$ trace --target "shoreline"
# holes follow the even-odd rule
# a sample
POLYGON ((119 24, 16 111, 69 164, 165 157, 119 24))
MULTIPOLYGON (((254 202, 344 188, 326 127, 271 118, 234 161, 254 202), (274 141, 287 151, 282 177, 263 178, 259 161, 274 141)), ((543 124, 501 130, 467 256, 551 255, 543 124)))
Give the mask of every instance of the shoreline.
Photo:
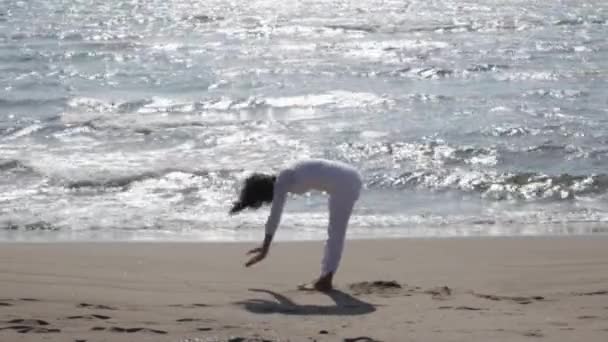
MULTIPOLYGON (((259 232, 255 237, 244 239, 208 239, 192 240, 185 236, 179 239, 146 238, 122 239, 58 239, 54 240, 50 239, 38 239, 32 238, 20 240, 16 240, 0 239, 0 245, 5 244, 100 244, 118 244, 125 243, 129 244, 133 243, 138 244, 161 244, 165 243, 172 244, 244 244, 248 245, 253 244, 263 241, 263 232, 259 232)), ((529 239, 578 239, 582 238, 601 239, 608 239, 608 233, 604 232, 597 233, 567 234, 537 234, 515 235, 486 235, 482 234, 476 235, 414 236, 382 236, 374 237, 364 236, 346 237, 347 241, 387 241, 402 240, 406 241, 411 240, 498 240, 529 239)), ((326 237, 321 237, 302 239, 276 237, 273 243, 307 243, 324 242, 326 237)))
MULTIPOLYGON (((602 222, 587 222, 583 223, 538 225, 534 224, 507 227, 503 226, 481 227, 475 226, 464 229, 458 225, 446 230, 435 227, 422 229, 418 227, 400 228, 375 228, 349 227, 346 238, 355 241, 365 240, 426 239, 531 238, 549 238, 556 237, 560 238, 583 237, 608 237, 608 225, 602 225, 602 222)), ((192 229, 180 231, 138 231, 120 230, 84 231, 32 231, 10 230, 0 231, 0 243, 55 243, 72 242, 76 243, 99 242, 177 242, 218 243, 254 243, 262 240, 264 235, 263 229, 231 229, 214 229, 216 230, 192 229)), ((326 239, 326 229, 310 230, 303 230, 292 228, 278 230, 274 241, 287 242, 322 241, 326 239)))

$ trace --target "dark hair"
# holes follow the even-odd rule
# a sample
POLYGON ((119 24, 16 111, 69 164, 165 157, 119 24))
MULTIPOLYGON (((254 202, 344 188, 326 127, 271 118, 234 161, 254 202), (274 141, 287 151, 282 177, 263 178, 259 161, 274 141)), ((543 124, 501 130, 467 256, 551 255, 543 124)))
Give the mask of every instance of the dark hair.
POLYGON ((234 214, 239 212, 248 207, 255 209, 259 208, 263 203, 271 203, 273 198, 274 184, 277 176, 255 173, 248 177, 247 177, 241 190, 238 201, 234 202, 229 214, 234 214))

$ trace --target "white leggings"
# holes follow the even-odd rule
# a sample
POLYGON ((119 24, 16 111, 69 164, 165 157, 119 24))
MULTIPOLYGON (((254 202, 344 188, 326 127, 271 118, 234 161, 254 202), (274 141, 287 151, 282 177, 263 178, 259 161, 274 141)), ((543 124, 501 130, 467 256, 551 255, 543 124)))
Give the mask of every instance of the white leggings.
POLYGON ((330 195, 329 202, 329 214, 328 239, 326 240, 324 254, 322 261, 321 277, 330 273, 336 274, 341 258, 343 250, 347 226, 354 206, 359 196, 361 185, 359 181, 351 186, 354 186, 348 191, 342 191, 330 195))

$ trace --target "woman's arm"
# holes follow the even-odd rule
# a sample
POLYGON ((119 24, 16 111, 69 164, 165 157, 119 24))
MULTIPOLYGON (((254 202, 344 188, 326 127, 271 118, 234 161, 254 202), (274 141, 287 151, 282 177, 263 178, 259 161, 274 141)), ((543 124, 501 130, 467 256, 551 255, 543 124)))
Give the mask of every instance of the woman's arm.
POLYGON ((281 173, 277 178, 275 182, 273 194, 273 198, 269 215, 267 221, 265 225, 265 229, 266 235, 274 236, 280 222, 287 196, 287 185, 289 174, 281 173))
POLYGON ((291 173, 287 172, 281 172, 275 182, 273 192, 273 198, 270 213, 265 226, 265 236, 261 247, 256 248, 248 252, 248 254, 256 254, 245 265, 248 267, 253 265, 264 259, 268 253, 272 241, 281 219, 282 212, 286 201, 288 189, 288 185, 291 180, 291 173))

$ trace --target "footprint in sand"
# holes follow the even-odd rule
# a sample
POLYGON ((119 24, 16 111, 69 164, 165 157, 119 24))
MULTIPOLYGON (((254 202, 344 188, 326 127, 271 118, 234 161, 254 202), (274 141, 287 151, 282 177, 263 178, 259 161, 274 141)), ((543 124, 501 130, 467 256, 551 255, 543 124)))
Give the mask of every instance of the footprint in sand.
POLYGON ((190 318, 181 318, 183 319, 178 319, 175 321, 180 322, 189 322, 200 321, 200 319, 190 318))
POLYGON ((450 309, 456 310, 471 311, 481 311, 486 310, 488 309, 482 308, 473 307, 465 306, 459 306, 455 307, 449 306, 442 306, 437 309, 443 310, 450 309))
POLYGON ((17 326, 0 327, 0 330, 14 330, 18 332, 19 333, 57 333, 61 331, 60 329, 52 328, 38 327, 22 325, 15 325, 17 326))
POLYGON ((210 319, 191 318, 180 318, 182 319, 177 319, 176 322, 214 322, 214 320, 210 319))
POLYGON ((15 305, 10 302, 20 301, 24 301, 35 302, 41 301, 40 300, 32 298, 20 298, 16 299, 0 299, 0 307, 6 307, 15 305))
MULTIPOLYGON (((214 320, 210 319, 190 318, 180 318, 182 319, 177 319, 176 322, 181 323, 190 323, 194 322, 199 323, 203 322, 206 323, 211 323, 215 322, 214 320)), ((211 331, 214 329, 210 327, 199 327, 195 329, 202 332, 205 331, 211 331)))
POLYGON ((382 341, 378 340, 365 336, 361 336, 363 337, 348 338, 344 338, 343 342, 380 342, 382 341))
POLYGON ((79 315, 66 317, 66 319, 72 319, 70 320, 77 319, 93 320, 95 319, 102 320, 106 320, 112 318, 109 316, 94 314, 90 314, 92 315, 79 315))
POLYGON ((523 336, 530 337, 536 337, 541 338, 539 337, 544 337, 544 334, 539 330, 531 330, 523 333, 523 336))
POLYGON ((396 294, 401 293, 403 289, 402 285, 394 281, 365 281, 354 283, 349 285, 350 290, 356 295, 367 294, 379 294, 383 295, 388 294, 396 294))
POLYGON ((489 300, 496 301, 509 301, 524 305, 529 304, 535 301, 543 301, 545 298, 541 296, 521 297, 523 296, 503 296, 483 294, 475 293, 471 293, 476 297, 489 300))
POLYGON ((447 299, 451 296, 452 292, 452 291, 449 287, 445 286, 442 286, 424 291, 424 293, 429 294, 431 294, 433 299, 439 300, 443 300, 447 299))
POLYGON ((255 336, 255 337, 250 338, 244 337, 232 337, 227 340, 227 342, 279 342, 276 340, 272 339, 268 339, 255 336))
POLYGON ((10 326, 4 327, 0 327, 0 330, 14 330, 20 333, 53 333, 60 332, 60 329, 43 327, 49 325, 49 323, 43 320, 35 319, 14 319, 6 322, 6 323, 11 324, 16 324, 10 326))
POLYGON ((192 304, 175 304, 169 305, 169 307, 188 308, 195 308, 208 307, 211 305, 200 303, 194 303, 192 304))
POLYGON ((155 329, 143 328, 138 327, 134 328, 111 327, 105 327, 97 326, 90 329, 93 331, 107 331, 119 333, 134 333, 139 332, 146 333, 163 334, 167 334, 167 331, 155 329))
POLYGON ((589 296, 604 295, 608 295, 608 290, 597 290, 599 291, 583 292, 578 292, 574 293, 574 295, 579 296, 589 296))
POLYGON ((118 309, 109 306, 103 305, 92 304, 86 303, 81 303, 76 306, 79 308, 88 308, 92 309, 109 310, 116 310, 118 309))
POLYGON ((396 295, 403 296, 411 296, 414 294, 422 293, 431 295, 433 299, 440 300, 448 299, 452 294, 452 290, 447 286, 441 286, 423 291, 420 287, 410 287, 400 284, 395 281, 366 281, 350 284, 349 287, 354 295, 373 294, 384 296, 396 295))
POLYGON ((14 320, 7 321, 7 323, 12 324, 25 324, 36 325, 40 325, 44 326, 49 325, 49 323, 43 320, 35 319, 12 319, 14 320))

